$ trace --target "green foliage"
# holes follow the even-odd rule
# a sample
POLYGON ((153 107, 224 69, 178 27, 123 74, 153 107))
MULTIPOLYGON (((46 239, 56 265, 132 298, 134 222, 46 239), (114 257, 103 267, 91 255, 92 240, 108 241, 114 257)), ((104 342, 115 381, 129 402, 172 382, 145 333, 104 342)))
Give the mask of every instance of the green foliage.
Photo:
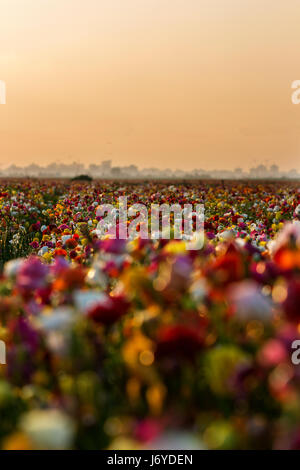
POLYGON ((82 175, 79 175, 71 179, 71 181, 82 181, 91 182, 93 180, 91 176, 84 174, 80 174, 82 175))

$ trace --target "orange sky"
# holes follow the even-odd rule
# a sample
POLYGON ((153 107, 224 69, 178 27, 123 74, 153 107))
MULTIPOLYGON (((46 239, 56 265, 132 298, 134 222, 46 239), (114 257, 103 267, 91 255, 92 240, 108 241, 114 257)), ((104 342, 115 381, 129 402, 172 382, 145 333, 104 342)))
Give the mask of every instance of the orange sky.
POLYGON ((70 163, 75 160, 86 163, 95 163, 111 158, 114 165, 136 164, 140 167, 150 166, 189 169, 196 168, 246 168, 259 163, 276 163, 284 169, 295 167, 300 169, 300 107, 291 103, 291 83, 300 77, 300 0, 0 0, 0 79, 7 83, 7 105, 0 105, 0 165, 37 163, 44 164, 54 161, 70 163))

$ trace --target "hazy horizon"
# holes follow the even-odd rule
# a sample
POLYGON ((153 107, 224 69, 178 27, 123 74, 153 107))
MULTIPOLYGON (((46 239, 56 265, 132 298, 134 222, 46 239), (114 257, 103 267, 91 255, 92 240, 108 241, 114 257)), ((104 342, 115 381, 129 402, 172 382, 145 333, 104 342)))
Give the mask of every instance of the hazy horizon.
POLYGON ((11 165, 25 166, 34 163, 44 166, 53 162, 70 164, 74 161, 88 165, 110 159, 115 166, 136 165, 140 168, 151 167, 190 170, 199 167, 209 171, 216 168, 231 169, 276 164, 283 170, 300 169, 300 107, 291 103, 291 83, 300 78, 300 68, 297 62, 297 46, 300 40, 300 3, 295 0, 264 0, 184 0, 4 0, 0 0, 0 79, 6 82, 8 104, 0 106, 0 166, 5 167, 11 165))

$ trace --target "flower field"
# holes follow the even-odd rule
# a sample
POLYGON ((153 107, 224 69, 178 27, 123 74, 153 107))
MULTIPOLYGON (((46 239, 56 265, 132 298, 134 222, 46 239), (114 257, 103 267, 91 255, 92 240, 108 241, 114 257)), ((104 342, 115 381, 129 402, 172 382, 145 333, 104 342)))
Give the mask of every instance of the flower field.
POLYGON ((260 449, 300 449, 300 367, 292 359, 294 341, 300 338, 300 191, 295 183, 188 182, 184 183, 151 182, 137 183, 13 180, 0 183, 0 340, 6 344, 6 365, 0 365, 0 449, 260 449), (97 207, 101 204, 116 204, 119 196, 128 196, 128 204, 205 204, 205 242, 202 250, 186 250, 184 240, 143 240, 99 239, 97 207))

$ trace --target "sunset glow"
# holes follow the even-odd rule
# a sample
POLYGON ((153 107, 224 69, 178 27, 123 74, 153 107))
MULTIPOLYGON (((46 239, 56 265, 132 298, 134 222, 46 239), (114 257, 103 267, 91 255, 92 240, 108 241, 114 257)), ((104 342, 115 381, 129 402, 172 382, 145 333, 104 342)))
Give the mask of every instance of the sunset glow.
POLYGON ((13 163, 18 165, 59 163, 76 161, 88 164, 111 159, 114 165, 134 164, 143 167, 194 169, 231 168, 274 163, 285 169, 299 168, 300 140, 300 107, 291 103, 291 83, 300 78, 300 68, 297 61, 300 36, 300 5, 298 1, 259 0, 62 0, 0 0, 0 79, 7 83, 7 105, 0 107, 0 164, 3 168, 13 163))

